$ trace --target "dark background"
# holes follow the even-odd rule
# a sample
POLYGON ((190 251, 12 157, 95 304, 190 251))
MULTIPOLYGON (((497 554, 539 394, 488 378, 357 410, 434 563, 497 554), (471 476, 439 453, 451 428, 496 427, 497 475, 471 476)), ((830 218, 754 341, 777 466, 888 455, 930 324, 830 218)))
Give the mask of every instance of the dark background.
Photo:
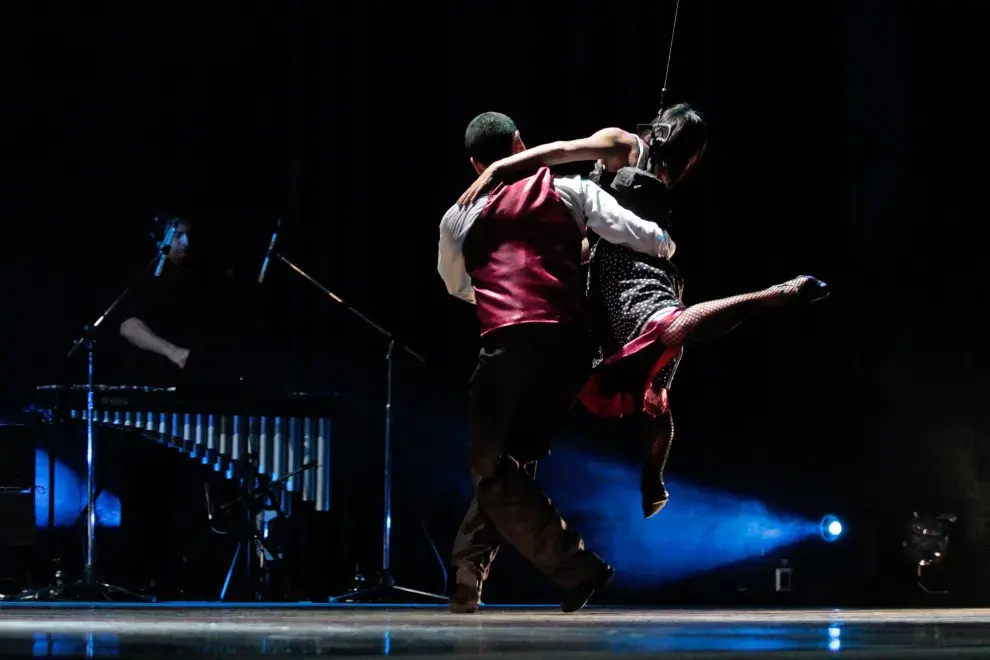
MULTIPOLYGON (((474 176, 463 153, 463 128, 478 113, 494 109, 512 115, 529 146, 650 119, 658 107, 674 2, 530 2, 417 4, 295 1, 282 2, 95 4, 33 3, 2 9, 3 179, 1 390, 10 411, 23 405, 33 386, 61 379, 67 347, 153 254, 151 217, 166 211, 194 216, 222 256, 251 279, 277 217, 282 219, 281 249, 309 273, 427 356, 428 366, 396 360, 396 566, 410 572, 431 559, 417 520, 422 519, 446 556, 465 497, 463 399, 477 344, 472 309, 447 295, 435 270, 438 219, 474 176)), ((990 495, 986 449, 983 232, 973 190, 980 170, 978 81, 972 78, 974 20, 965 2, 736 3, 688 0, 681 3, 667 101, 689 101, 707 115, 711 137, 705 164, 677 195, 673 230, 689 303, 762 287, 807 271, 829 282, 835 292, 824 306, 749 322, 726 339, 689 351, 673 393, 679 432, 671 470, 686 479, 741 493, 811 516, 832 509, 860 531, 843 571, 880 583, 894 578, 900 528, 912 510, 959 513, 955 562, 972 586, 986 565, 990 495)), ((282 268, 275 268, 243 322, 269 324, 285 377, 300 386, 337 391, 350 403, 335 446, 335 508, 328 580, 344 579, 354 561, 371 566, 377 561, 381 422, 385 342, 358 320, 282 268)))

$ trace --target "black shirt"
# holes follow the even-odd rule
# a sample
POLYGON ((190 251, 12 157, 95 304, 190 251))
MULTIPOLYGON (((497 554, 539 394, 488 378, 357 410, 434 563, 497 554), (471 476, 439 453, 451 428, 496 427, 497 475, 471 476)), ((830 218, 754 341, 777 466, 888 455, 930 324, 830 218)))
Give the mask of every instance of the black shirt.
POLYGON ((115 376, 119 384, 152 385, 158 386, 179 385, 188 380, 192 362, 216 345, 224 345, 220 337, 224 334, 223 321, 227 305, 224 278, 191 265, 179 267, 168 264, 159 278, 150 274, 141 279, 132 289, 114 312, 108 328, 116 335, 114 348, 115 376), (180 370, 167 357, 133 346, 119 334, 120 324, 130 318, 140 319, 157 336, 176 346, 190 351, 186 369, 180 370))

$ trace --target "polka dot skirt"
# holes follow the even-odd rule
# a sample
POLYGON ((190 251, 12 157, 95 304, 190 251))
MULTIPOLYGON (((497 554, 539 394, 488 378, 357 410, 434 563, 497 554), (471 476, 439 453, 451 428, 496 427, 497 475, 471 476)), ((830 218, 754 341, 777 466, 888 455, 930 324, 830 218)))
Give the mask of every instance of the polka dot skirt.
MULTIPOLYGON (((587 283, 587 294, 603 324, 600 330, 601 351, 595 365, 641 334, 645 325, 661 311, 682 306, 683 280, 672 262, 636 252, 598 239, 592 250, 587 283)), ((664 368, 668 379, 672 379, 679 358, 664 368)))

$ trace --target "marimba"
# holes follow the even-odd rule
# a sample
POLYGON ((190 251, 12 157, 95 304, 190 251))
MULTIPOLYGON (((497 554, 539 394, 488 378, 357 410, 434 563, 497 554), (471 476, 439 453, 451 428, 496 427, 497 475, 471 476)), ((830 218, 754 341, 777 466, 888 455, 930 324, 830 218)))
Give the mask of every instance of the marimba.
MULTIPOLYGON (((317 466, 288 478, 284 486, 283 506, 289 508, 295 493, 302 501, 312 503, 317 511, 328 511, 330 506, 330 475, 332 396, 297 393, 281 397, 224 396, 221 392, 185 394, 172 387, 113 385, 95 385, 93 393, 94 422, 101 426, 130 431, 174 449, 232 479, 256 473, 271 480, 280 479, 314 461, 317 466)), ((47 385, 38 387, 39 406, 47 421, 86 421, 88 412, 86 385, 47 385)))

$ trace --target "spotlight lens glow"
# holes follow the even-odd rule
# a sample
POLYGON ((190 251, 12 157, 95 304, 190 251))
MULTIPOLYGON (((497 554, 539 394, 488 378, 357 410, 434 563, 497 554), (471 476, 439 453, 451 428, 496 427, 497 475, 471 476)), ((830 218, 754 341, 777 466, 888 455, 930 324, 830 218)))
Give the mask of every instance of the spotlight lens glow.
POLYGON ((844 529, 840 521, 833 515, 826 515, 821 520, 819 524, 819 531, 821 538, 827 542, 834 542, 842 533, 844 529))

